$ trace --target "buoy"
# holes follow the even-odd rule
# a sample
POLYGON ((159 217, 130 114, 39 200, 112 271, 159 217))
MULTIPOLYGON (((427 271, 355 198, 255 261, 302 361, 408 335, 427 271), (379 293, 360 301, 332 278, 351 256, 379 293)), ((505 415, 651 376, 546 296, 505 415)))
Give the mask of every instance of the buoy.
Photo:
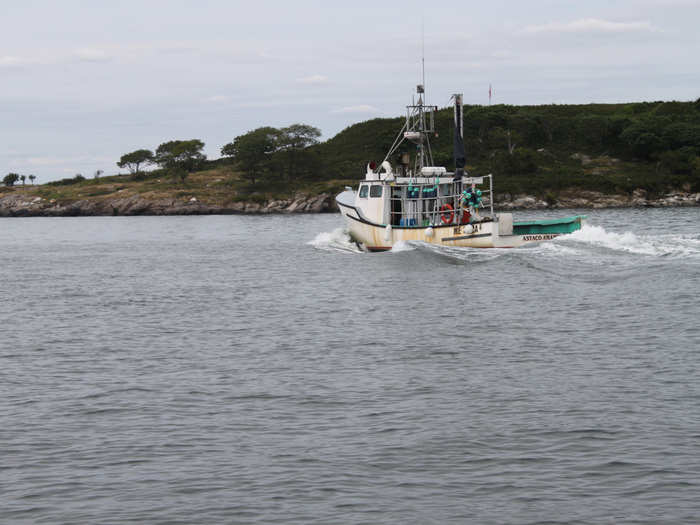
POLYGON ((467 234, 471 234, 473 231, 473 226, 470 224, 469 224, 464 227, 464 232, 467 234))
POLYGON ((432 227, 428 227, 425 231, 425 236, 428 238, 432 238, 434 234, 434 231, 432 227))

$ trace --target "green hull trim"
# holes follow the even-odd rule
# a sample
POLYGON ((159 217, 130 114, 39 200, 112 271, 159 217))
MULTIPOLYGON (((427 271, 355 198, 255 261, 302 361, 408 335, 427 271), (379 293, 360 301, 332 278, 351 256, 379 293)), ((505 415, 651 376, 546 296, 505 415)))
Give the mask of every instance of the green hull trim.
POLYGON ((581 229, 582 221, 587 216, 574 216, 561 219, 555 219, 532 221, 522 221, 513 223, 513 235, 544 234, 555 234, 571 233, 581 229))

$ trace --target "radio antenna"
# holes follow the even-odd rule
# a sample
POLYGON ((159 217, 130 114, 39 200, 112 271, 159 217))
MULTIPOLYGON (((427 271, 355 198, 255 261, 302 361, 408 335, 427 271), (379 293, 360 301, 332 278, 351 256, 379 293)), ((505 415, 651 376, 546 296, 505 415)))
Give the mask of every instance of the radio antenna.
POLYGON ((424 22, 424 18, 423 16, 421 21, 422 25, 422 64, 422 84, 425 88, 425 45, 424 22))

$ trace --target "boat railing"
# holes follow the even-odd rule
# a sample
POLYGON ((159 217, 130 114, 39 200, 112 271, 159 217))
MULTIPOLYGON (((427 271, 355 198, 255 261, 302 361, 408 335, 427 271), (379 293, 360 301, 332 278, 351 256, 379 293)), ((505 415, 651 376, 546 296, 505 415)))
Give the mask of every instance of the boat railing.
POLYGON ((433 182, 413 182, 392 183, 389 201, 389 223, 396 226, 423 227, 450 224, 458 224, 468 222, 465 212, 469 210, 469 206, 462 203, 462 192, 466 189, 470 188, 472 183, 483 186, 488 177, 488 189, 482 189, 482 203, 476 212, 482 212, 488 207, 493 217, 493 199, 492 178, 490 174, 482 177, 467 177, 457 181, 440 182, 438 178, 433 182))

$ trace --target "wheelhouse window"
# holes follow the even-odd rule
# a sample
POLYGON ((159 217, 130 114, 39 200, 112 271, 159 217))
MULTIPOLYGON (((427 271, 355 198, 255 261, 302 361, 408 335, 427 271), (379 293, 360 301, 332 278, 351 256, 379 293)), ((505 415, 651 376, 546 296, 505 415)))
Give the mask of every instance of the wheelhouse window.
POLYGON ((361 185, 360 188, 359 197, 362 198, 367 198, 368 194, 368 185, 361 185))
POLYGON ((382 191, 383 187, 379 185, 371 185, 369 193, 371 198, 377 198, 382 196, 382 191))

